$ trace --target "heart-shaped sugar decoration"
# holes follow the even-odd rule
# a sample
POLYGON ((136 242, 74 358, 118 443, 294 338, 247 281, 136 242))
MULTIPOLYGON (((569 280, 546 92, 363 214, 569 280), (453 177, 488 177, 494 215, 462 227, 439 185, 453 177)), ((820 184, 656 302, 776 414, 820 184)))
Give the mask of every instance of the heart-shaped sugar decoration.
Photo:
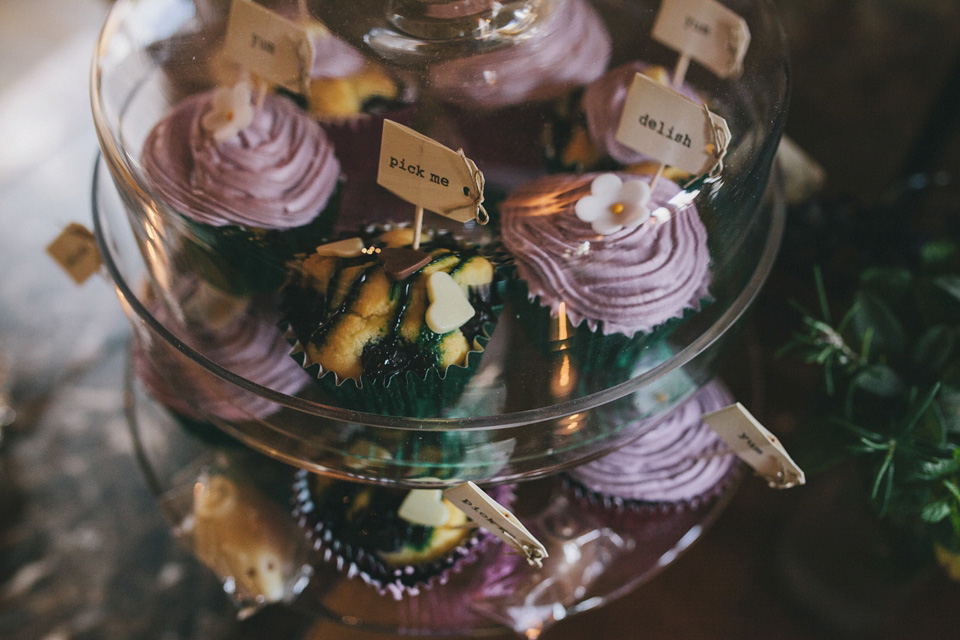
POLYGON ((411 490, 404 499, 398 511, 399 516, 410 523, 434 527, 439 527, 445 525, 449 518, 448 507, 443 503, 442 489, 421 489, 419 490, 411 490))
POLYGON ((383 248, 378 255, 384 266, 384 271, 394 281, 402 280, 414 273, 430 262, 431 257, 428 253, 410 248, 383 248))
POLYGON ((316 254, 322 256, 341 257, 345 258, 352 257, 356 257, 361 255, 365 246, 363 241, 358 237, 353 237, 320 245, 315 250, 316 254))
POLYGON ((475 311, 460 287, 448 273, 441 271, 436 271, 427 277, 427 292, 430 303, 425 314, 425 321, 430 330, 439 334, 444 334, 460 327, 474 316, 475 311))

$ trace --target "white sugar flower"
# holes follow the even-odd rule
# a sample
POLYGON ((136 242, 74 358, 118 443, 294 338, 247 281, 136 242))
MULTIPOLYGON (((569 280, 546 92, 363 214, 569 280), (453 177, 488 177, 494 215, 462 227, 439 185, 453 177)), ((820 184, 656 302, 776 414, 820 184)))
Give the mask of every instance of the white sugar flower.
POLYGON ((236 135, 251 123, 254 117, 254 110, 252 104, 250 83, 242 81, 231 87, 219 87, 213 93, 210 110, 203 115, 201 122, 202 128, 211 134, 216 141, 220 143, 227 141, 236 135))
POLYGON ((590 223, 594 231, 603 235, 609 235, 622 229, 637 226, 645 222, 650 216, 650 211, 647 205, 651 195, 651 189, 647 182, 636 180, 624 182, 616 174, 606 173, 595 178, 591 185, 591 194, 580 199, 575 206, 575 212, 579 219, 590 223))

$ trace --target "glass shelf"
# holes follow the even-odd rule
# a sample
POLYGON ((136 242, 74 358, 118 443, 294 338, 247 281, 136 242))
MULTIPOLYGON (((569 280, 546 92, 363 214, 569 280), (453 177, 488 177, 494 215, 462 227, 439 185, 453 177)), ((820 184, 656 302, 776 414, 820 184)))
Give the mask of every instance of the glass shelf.
MULTIPOLYGON (((177 376, 189 370, 191 383, 213 388, 230 398, 246 396, 276 408, 266 419, 226 420, 207 414, 205 418, 255 450, 295 466, 347 479, 406 485, 419 478, 436 478, 438 486, 466 480, 506 482, 549 475, 609 452, 635 435, 626 426, 630 421, 664 412, 685 398, 713 375, 733 332, 770 271, 782 234, 785 217, 778 179, 771 180, 759 212, 765 243, 745 288, 722 316, 681 349, 667 342, 652 352, 653 363, 638 362, 646 370, 629 381, 574 400, 539 409, 469 417, 412 419, 351 411, 311 401, 308 397, 288 396, 240 377, 192 348, 178 336, 176 327, 166 326, 152 314, 145 299, 150 277, 117 189, 100 162, 94 181, 94 223, 103 256, 125 310, 135 329, 135 340, 146 350, 160 350, 178 366, 165 372, 170 386, 188 395, 191 390, 178 388, 177 376), (382 455, 385 446, 390 446, 389 456, 382 455)), ((508 350, 523 349, 516 331, 508 350)), ((699 317, 679 331, 682 336, 699 324, 699 317)))

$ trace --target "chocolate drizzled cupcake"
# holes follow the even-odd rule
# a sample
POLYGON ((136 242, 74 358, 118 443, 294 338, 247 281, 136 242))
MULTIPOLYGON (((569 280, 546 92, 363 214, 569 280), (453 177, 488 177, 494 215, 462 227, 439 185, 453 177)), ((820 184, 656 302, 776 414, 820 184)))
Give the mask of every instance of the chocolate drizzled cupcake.
MULTIPOLYGON (((462 512, 441 497, 439 490, 399 490, 334 480, 300 471, 294 484, 294 515, 325 562, 334 562, 338 569, 358 578, 397 599, 407 596, 415 596, 437 584, 444 584, 451 573, 477 558, 479 554, 493 539, 492 535, 473 526, 462 512)), ((496 487, 489 492, 496 501, 507 506, 514 499, 511 487, 496 487)))
POLYGON ((447 234, 422 237, 419 251, 412 249, 413 230, 404 228, 381 231, 370 229, 358 236, 323 245, 298 262, 283 292, 282 309, 296 358, 346 407, 398 415, 421 416, 435 414, 455 400, 477 366, 496 314, 492 298, 494 267, 476 248, 466 247, 447 234))

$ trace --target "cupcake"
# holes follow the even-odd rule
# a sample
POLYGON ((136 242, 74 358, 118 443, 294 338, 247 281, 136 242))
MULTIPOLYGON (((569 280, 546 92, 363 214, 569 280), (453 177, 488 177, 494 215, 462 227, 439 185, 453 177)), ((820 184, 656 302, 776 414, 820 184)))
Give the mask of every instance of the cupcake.
POLYGON ((267 94, 261 107, 252 105, 248 86, 244 82, 231 89, 221 88, 191 96, 176 105, 167 116, 154 127, 144 143, 141 161, 147 181, 157 199, 185 223, 183 234, 184 254, 196 271, 225 292, 240 293, 277 288, 285 276, 284 262, 326 238, 332 225, 341 168, 325 132, 286 98, 267 94))
POLYGON ((635 439, 608 455, 568 471, 566 477, 578 495, 592 503, 615 510, 650 511, 668 511, 702 506, 718 495, 736 476, 741 467, 733 453, 725 453, 726 447, 720 437, 701 420, 703 414, 728 406, 734 402, 728 390, 720 382, 714 381, 706 385, 666 415, 639 419, 624 428, 637 435, 635 439))
POLYGON ((508 282, 511 300, 534 341, 552 350, 570 348, 581 370, 630 370, 641 349, 655 338, 661 338, 686 315, 697 311, 707 295, 710 278, 706 230, 694 206, 675 183, 661 178, 652 193, 646 181, 622 174, 565 175, 546 176, 511 192, 501 206, 502 241, 515 263, 517 279, 508 282))
MULTIPOLYGON (((548 119, 544 132, 544 152, 548 167, 554 171, 630 170, 636 165, 638 170, 643 171, 656 164, 654 159, 617 141, 616 136, 627 95, 636 73, 641 73, 667 86, 671 84, 670 74, 665 68, 634 60, 607 72, 589 84, 581 91, 574 92, 565 100, 561 101, 548 119)), ((703 100, 686 83, 678 90, 683 95, 698 104, 703 100)), ((671 179, 682 179, 687 174, 680 172, 666 175, 671 179)))
MULTIPOLYGON (((255 313, 247 309, 249 302, 228 298, 206 286, 202 281, 181 278, 177 285, 176 306, 189 314, 186 318, 174 315, 170 307, 152 295, 147 303, 147 310, 190 348, 229 371, 250 381, 278 392, 293 395, 309 383, 309 376, 289 358, 289 345, 277 325, 277 320, 266 313, 255 313)), ((233 422, 263 419, 279 410, 280 406, 258 395, 244 390, 212 373, 187 357, 172 345, 151 334, 140 334, 133 343, 132 354, 135 371, 146 388, 158 402, 188 421, 187 426, 200 435, 220 433, 204 426, 211 419, 233 422)))
POLYGON ((331 394, 349 408, 409 416, 434 415, 457 399, 478 364, 496 313, 492 303, 493 265, 475 248, 463 246, 449 234, 421 235, 420 251, 412 250, 413 232, 410 228, 395 228, 380 232, 371 228, 363 235, 323 245, 297 263, 283 291, 282 312, 296 356, 331 394))
MULTIPOLYGON (((300 471, 294 485, 294 514, 325 561, 335 563, 338 569, 356 577, 397 599, 420 594, 423 590, 446 582, 450 574, 475 559, 492 538, 490 534, 473 526, 463 513, 442 497, 441 490, 396 490, 330 479, 300 471)), ((498 486, 490 491, 491 498, 506 506, 512 501, 512 489, 498 486)))

